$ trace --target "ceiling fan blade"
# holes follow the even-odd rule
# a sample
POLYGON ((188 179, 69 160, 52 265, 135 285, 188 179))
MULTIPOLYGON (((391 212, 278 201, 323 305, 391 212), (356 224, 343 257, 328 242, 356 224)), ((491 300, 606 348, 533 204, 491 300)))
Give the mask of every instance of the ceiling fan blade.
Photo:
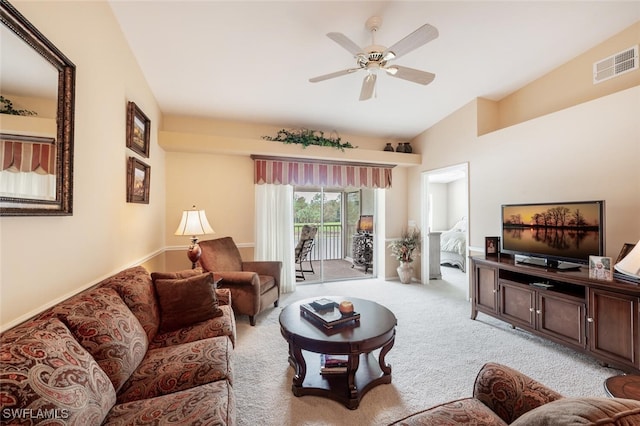
POLYGON ((364 79, 359 100, 361 101, 370 99, 373 95, 375 87, 377 76, 375 73, 369 73, 364 79))
POLYGON ((384 70, 391 76, 424 85, 431 83, 435 78, 435 74, 428 72, 406 67, 393 65, 388 67, 384 70))
POLYGON ((400 57, 421 46, 438 37, 438 30, 430 24, 425 24, 410 34, 387 49, 383 54, 383 59, 388 60, 400 57))
POLYGON ((353 56, 357 56, 358 54, 363 52, 363 49, 350 39, 342 33, 336 32, 331 32, 326 35, 334 41, 351 53, 353 56))
POLYGON ((360 70, 362 68, 349 68, 351 69, 347 69, 327 74, 312 78, 309 79, 309 81, 314 83, 341 76, 349 74, 360 70))

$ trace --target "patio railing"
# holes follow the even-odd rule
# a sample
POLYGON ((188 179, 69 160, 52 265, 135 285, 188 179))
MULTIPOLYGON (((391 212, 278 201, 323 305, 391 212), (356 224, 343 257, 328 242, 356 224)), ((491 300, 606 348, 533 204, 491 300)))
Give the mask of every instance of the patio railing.
MULTIPOLYGON (((314 247, 310 254, 311 260, 319 260, 323 257, 325 260, 338 259, 342 259, 350 253, 350 249, 346 249, 343 244, 343 228, 342 224, 326 224, 323 226, 318 225, 319 229, 315 241, 314 247)), ((296 244, 299 239, 301 229, 305 224, 294 224, 294 233, 296 240, 296 244)), ((353 229, 346 235, 352 235, 355 229, 353 229)), ((351 239, 349 238, 346 245, 351 244, 351 239)), ((350 226, 347 228, 354 228, 350 226)))

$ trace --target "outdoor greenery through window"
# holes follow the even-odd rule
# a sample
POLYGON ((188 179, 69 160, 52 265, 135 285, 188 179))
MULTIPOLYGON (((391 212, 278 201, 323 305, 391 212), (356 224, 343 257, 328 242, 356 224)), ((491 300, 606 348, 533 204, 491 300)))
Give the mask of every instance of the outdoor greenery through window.
POLYGON ((303 225, 318 226, 318 233, 315 245, 311 255, 314 260, 344 259, 351 257, 351 250, 352 236, 356 231, 356 225, 361 213, 360 196, 360 190, 320 189, 305 189, 297 189, 294 193, 294 235, 298 238, 303 225))

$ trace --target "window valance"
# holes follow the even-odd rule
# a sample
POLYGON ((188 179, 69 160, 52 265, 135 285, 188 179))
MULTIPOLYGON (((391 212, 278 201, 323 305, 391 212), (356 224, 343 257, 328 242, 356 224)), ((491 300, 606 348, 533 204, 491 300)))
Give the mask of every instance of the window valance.
POLYGON ((287 184, 297 186, 316 186, 341 188, 346 187, 385 188, 391 187, 393 166, 358 163, 335 162, 288 158, 252 156, 254 160, 254 175, 256 184, 287 184))
POLYGON ((0 141, 0 159, 1 171, 18 172, 33 172, 39 174, 50 174, 55 175, 55 161, 56 157, 55 152, 56 148, 52 138, 48 138, 16 136, 14 137, 3 135, 0 141), (30 140, 47 141, 45 142, 33 142, 30 140))

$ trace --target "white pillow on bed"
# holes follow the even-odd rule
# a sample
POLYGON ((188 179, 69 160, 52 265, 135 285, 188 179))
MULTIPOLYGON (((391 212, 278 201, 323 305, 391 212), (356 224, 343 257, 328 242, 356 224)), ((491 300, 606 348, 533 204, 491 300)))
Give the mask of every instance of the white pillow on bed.
POLYGON ((457 231, 462 231, 462 232, 466 231, 467 227, 467 222, 466 218, 463 218, 457 222, 453 227, 452 230, 457 231))

